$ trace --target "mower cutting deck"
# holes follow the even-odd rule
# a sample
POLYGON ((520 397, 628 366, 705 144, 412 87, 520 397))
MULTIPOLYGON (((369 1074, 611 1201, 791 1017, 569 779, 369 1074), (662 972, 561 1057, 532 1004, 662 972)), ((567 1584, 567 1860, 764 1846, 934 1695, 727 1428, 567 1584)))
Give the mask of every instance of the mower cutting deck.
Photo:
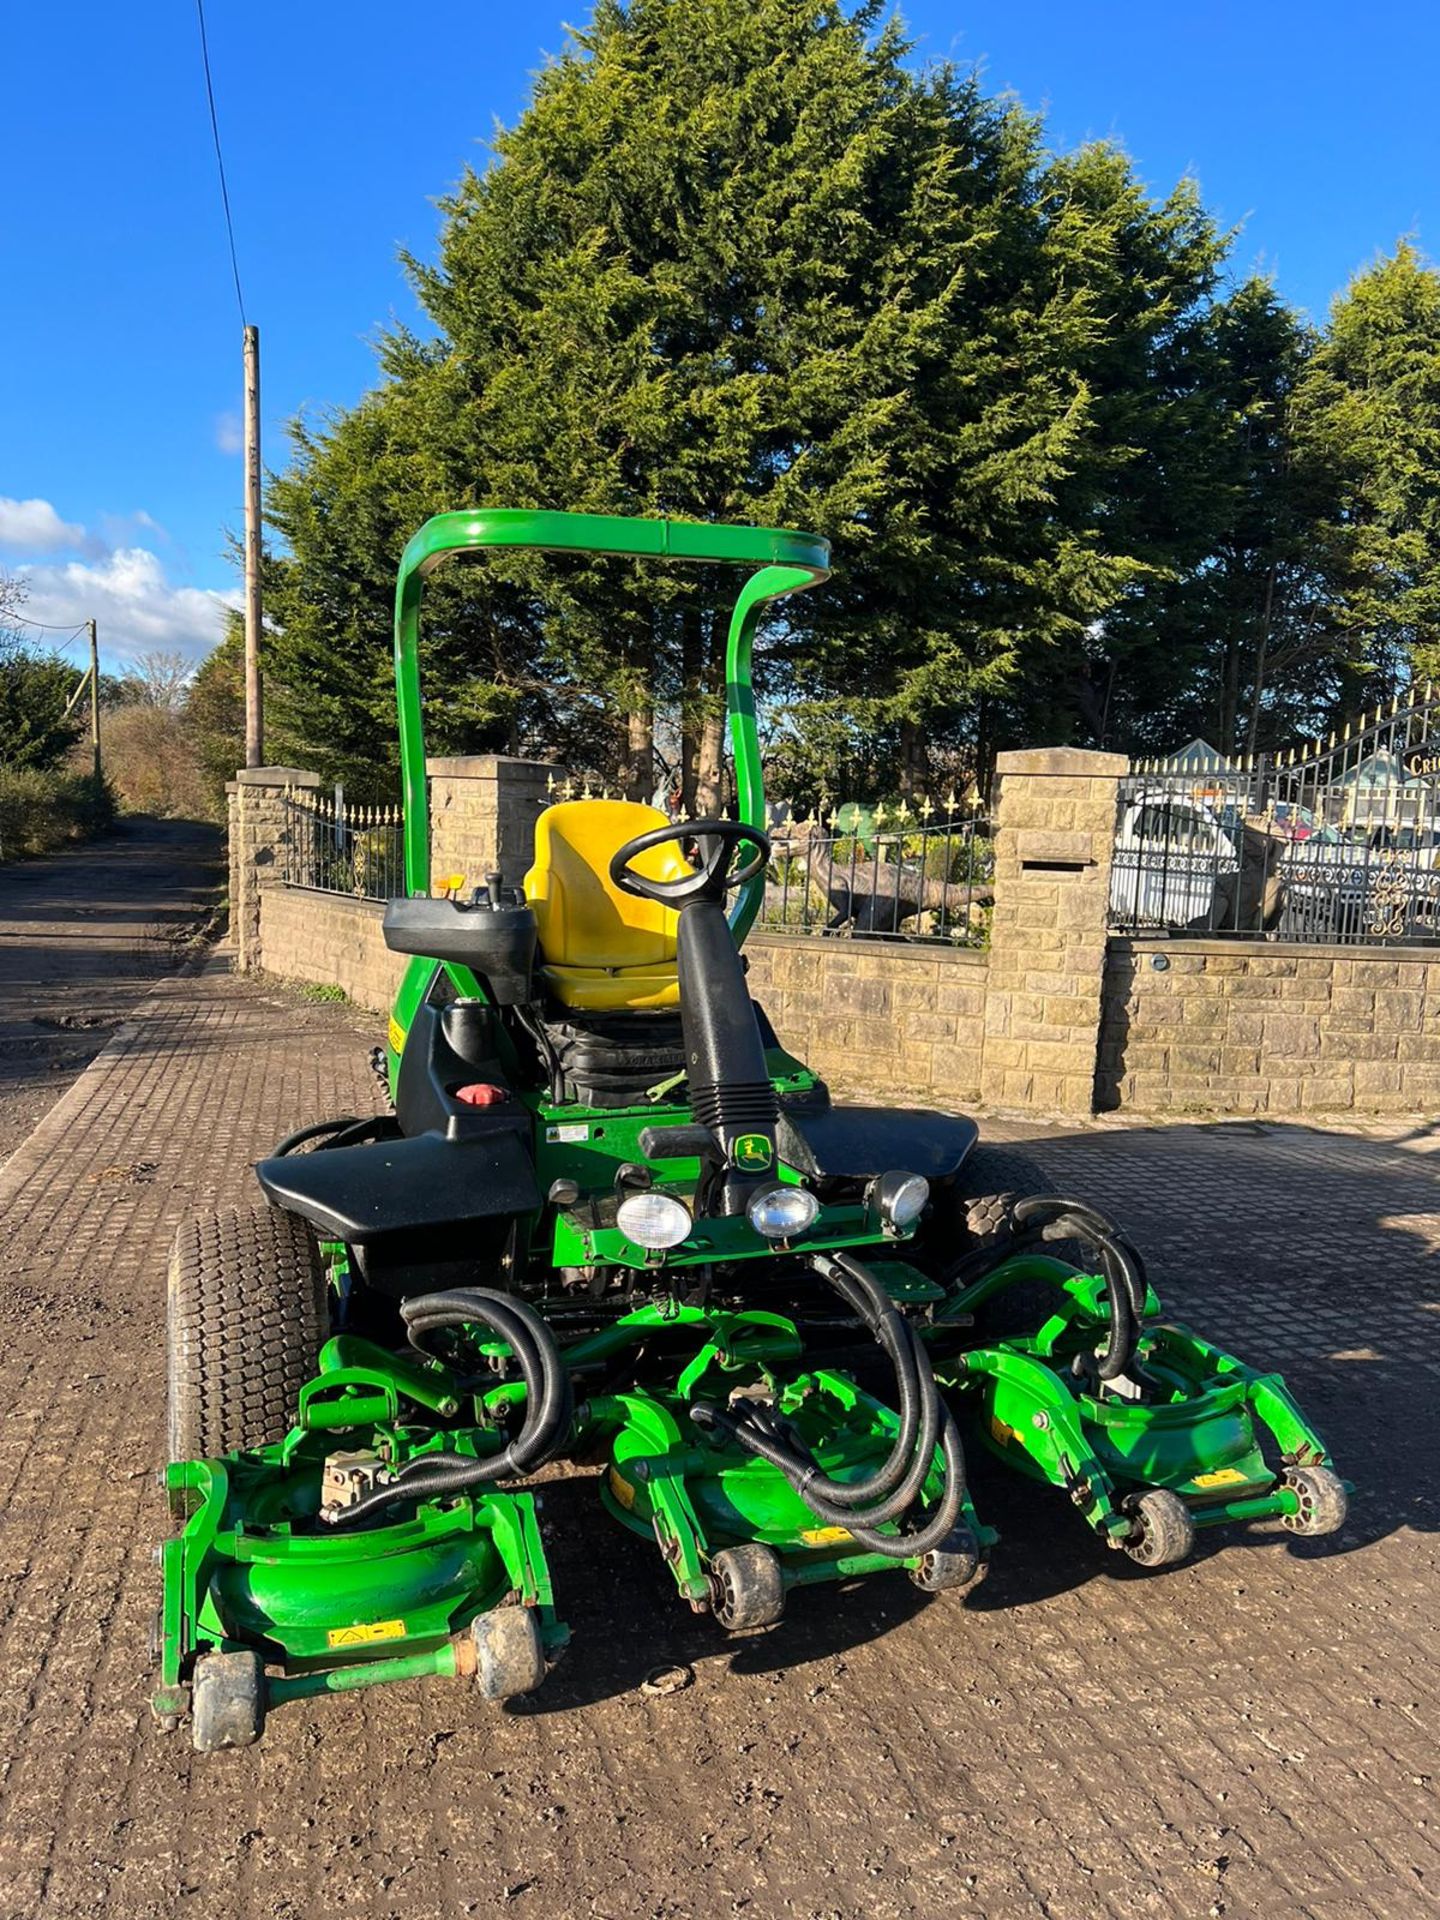
POLYGON ((748 993, 739 948, 759 906, 769 853, 749 669, 755 626, 767 603, 825 578, 827 543, 795 532, 484 510, 436 517, 413 538, 401 562, 395 621, 408 892, 386 908, 386 943, 411 957, 388 1029, 393 1113, 304 1127, 257 1168, 265 1202, 182 1227, 170 1273, 170 1499, 181 1528, 166 1545, 155 1713, 168 1725, 188 1714, 202 1751, 256 1739, 269 1702, 428 1674, 471 1677, 492 1701, 533 1690, 564 1645, 531 1492, 515 1486, 552 1459, 603 1459, 599 1499, 619 1524, 654 1541, 682 1599, 732 1633, 773 1625, 791 1588, 902 1570, 925 1592, 967 1587, 996 1537, 973 1513, 953 1403, 1023 1472, 1060 1483, 1106 1537, 1149 1565, 1178 1557, 1197 1525, 1270 1513, 1317 1533, 1343 1520, 1344 1491, 1283 1388, 1176 1329, 1159 1326, 1133 1249, 1093 1212, 1061 1199, 973 1203, 973 1122, 947 1114, 842 1106, 781 1046, 748 993), (451 556, 507 546, 746 565, 726 659, 740 819, 678 822, 632 802, 582 801, 544 810, 523 888, 488 874, 465 901, 431 897, 417 649, 423 576, 451 556), (1049 1282, 1058 1305, 1028 1334, 985 1344, 974 1318, 1019 1279, 1049 1282), (1087 1246, 1094 1272, 1036 1250, 1046 1236, 1087 1246))

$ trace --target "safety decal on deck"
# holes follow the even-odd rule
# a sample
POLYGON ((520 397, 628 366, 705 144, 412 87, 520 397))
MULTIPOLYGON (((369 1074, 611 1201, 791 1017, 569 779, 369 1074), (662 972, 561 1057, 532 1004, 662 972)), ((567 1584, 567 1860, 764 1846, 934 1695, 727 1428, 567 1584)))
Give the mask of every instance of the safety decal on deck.
POLYGON ((798 1537, 801 1543, 807 1547, 818 1548, 853 1543, 853 1536, 847 1529, 837 1526, 829 1526, 815 1529, 803 1529, 799 1531, 798 1537))
POLYGON ((402 1027, 396 1018, 392 1015, 389 1020, 388 1029, 388 1041, 390 1050, 398 1054, 403 1050, 406 1038, 406 1029, 402 1027))
POLYGON ((627 1510, 633 1509, 636 1493, 633 1484, 622 1478, 617 1468, 612 1464, 608 1476, 610 1489, 617 1502, 627 1510))
POLYGON ((585 1123, 567 1123, 546 1126, 546 1139, 549 1144, 574 1144, 586 1142, 590 1139, 590 1126, 585 1123))
POLYGON ((366 1645, 405 1637, 407 1629, 403 1620, 396 1619, 332 1629, 327 1632, 327 1644, 334 1648, 366 1645))
POLYGON ((1246 1483, 1247 1475, 1234 1467, 1224 1467, 1196 1475, 1191 1483, 1198 1488, 1211 1488, 1246 1483))
POLYGON ((998 1443, 1005 1445, 1017 1437, 1016 1430, 997 1416, 992 1414, 990 1418, 990 1428, 992 1436, 998 1443))

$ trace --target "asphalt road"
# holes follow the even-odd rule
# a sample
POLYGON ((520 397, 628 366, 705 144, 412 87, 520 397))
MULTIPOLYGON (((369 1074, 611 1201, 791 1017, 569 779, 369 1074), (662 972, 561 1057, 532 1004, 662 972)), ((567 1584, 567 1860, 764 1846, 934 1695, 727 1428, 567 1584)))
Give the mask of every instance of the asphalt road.
POLYGON ((175 967, 218 896, 222 850, 220 830, 207 824, 142 818, 127 822, 121 832, 44 859, 0 864, 0 1165, 162 976, 175 967))

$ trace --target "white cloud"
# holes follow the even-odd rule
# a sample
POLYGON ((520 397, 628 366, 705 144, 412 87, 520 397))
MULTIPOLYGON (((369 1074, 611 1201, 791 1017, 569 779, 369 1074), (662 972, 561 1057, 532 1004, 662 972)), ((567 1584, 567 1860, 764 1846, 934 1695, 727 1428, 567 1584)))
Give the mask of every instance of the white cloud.
POLYGON ((90 543, 84 527, 63 521, 50 502, 39 498, 24 500, 0 497, 0 547, 26 552, 49 552, 84 548, 90 543))
POLYGON ((225 455, 240 455, 244 448, 243 424, 240 415, 231 410, 217 416, 215 423, 215 443, 218 450, 225 455))
POLYGON ((240 594, 172 584, 158 555, 143 546, 120 547, 93 564, 83 561, 36 563, 16 569, 29 587, 23 613, 33 620, 59 626, 78 626, 91 617, 96 620, 102 656, 124 662, 151 650, 177 650, 198 661, 222 638, 227 611, 240 604, 240 594))

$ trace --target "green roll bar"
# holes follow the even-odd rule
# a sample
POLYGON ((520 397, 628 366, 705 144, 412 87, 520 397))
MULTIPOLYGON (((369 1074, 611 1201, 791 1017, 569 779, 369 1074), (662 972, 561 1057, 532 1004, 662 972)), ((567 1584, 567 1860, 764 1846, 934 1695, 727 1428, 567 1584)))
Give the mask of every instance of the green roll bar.
MULTIPOLYGON (((403 796, 406 885, 410 895, 430 890, 430 857, 424 738, 418 658, 420 612, 424 577, 454 555, 493 549, 525 549, 756 567, 744 584, 730 619, 726 658, 727 712, 742 822, 764 831, 764 794, 751 673, 754 637, 762 611, 771 601, 823 582, 829 571, 829 542, 823 538, 791 530, 705 524, 664 519, 508 509, 476 509, 436 514, 409 540, 400 561, 395 602, 395 663, 403 796)), ((763 897, 763 872, 742 888, 731 917, 738 943, 752 924, 763 897)))

